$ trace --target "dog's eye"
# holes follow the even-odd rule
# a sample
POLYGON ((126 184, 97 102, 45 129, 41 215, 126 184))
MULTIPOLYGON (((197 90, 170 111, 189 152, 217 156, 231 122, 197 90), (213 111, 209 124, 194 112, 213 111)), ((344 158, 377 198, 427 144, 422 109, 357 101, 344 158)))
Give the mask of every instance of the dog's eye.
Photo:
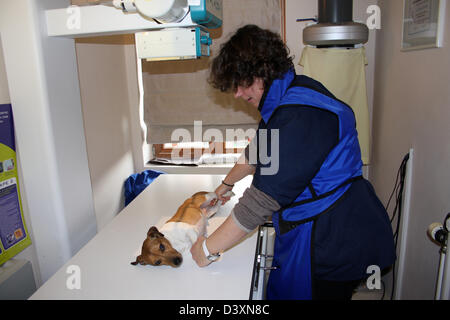
POLYGON ((155 265, 160 265, 161 264, 161 260, 157 260, 155 263, 155 265))
POLYGON ((164 252, 165 248, 166 247, 162 244, 161 243, 159 247, 162 252, 164 252))

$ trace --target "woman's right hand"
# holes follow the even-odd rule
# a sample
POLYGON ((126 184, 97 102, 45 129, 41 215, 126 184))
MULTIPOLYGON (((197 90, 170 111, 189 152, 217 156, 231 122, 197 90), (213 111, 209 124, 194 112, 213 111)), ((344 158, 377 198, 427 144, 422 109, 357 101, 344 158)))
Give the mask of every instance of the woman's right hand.
POLYGON ((234 188, 224 185, 225 184, 221 184, 216 188, 215 192, 219 198, 222 202, 222 205, 229 201, 231 197, 224 197, 223 195, 229 191, 230 191, 234 188))

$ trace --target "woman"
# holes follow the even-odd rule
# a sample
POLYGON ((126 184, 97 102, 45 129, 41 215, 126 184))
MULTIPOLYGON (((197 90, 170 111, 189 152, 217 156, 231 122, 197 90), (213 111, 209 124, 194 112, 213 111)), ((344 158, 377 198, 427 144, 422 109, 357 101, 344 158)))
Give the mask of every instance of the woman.
POLYGON ((367 268, 373 265, 383 269, 392 265, 395 259, 395 252, 392 232, 388 216, 369 182, 362 177, 362 164, 353 111, 344 103, 335 98, 321 83, 305 76, 296 76, 291 58, 286 47, 278 35, 253 25, 248 25, 239 29, 221 48, 219 55, 213 60, 210 77, 211 84, 222 91, 233 91, 236 98, 241 98, 258 108, 262 118, 255 139, 262 130, 278 130, 279 170, 274 174, 264 174, 263 169, 269 165, 259 159, 256 164, 249 163, 248 148, 244 154, 246 161, 238 162, 215 191, 222 201, 228 201, 222 195, 233 188, 234 184, 249 174, 255 175, 252 183, 224 223, 206 239, 202 237, 193 245, 191 252, 194 259, 201 268, 214 261, 217 253, 227 250, 251 231, 271 217, 276 231, 273 266, 278 267, 270 273, 267 291, 267 299, 350 299, 354 290, 361 281, 368 277, 367 268))

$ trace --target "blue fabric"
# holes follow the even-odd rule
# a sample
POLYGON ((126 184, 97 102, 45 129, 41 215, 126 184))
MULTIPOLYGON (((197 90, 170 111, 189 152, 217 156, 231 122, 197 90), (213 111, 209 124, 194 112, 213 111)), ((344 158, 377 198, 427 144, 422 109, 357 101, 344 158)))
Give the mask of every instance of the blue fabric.
POLYGON ((165 173, 152 170, 147 170, 140 173, 133 174, 129 176, 126 180, 124 184, 125 206, 126 206, 134 199, 150 184, 160 175, 165 173))
POLYGON ((290 70, 280 79, 275 80, 271 85, 269 91, 265 95, 260 103, 259 109, 261 116, 263 120, 267 125, 271 116, 276 107, 278 107, 280 101, 282 97, 285 93, 293 80, 295 76, 295 72, 292 70, 290 70))
MULTIPOLYGON (((293 203, 299 195, 303 193, 314 177, 327 157, 338 141, 338 117, 331 113, 315 108, 294 106, 290 107, 284 107, 277 110, 276 116, 272 117, 268 125, 260 128, 270 131, 274 129, 279 132, 279 144, 278 149, 279 167, 276 175, 263 175, 260 170, 272 164, 265 165, 261 164, 257 166, 253 181, 253 185, 261 191, 269 195, 278 202, 281 207, 285 207, 293 203)), ((268 143, 268 148, 271 153, 271 143, 268 143)), ((254 138, 257 139, 259 132, 254 138)), ((271 134, 267 133, 269 139, 271 134)))
MULTIPOLYGON (((330 152, 311 182, 311 185, 317 196, 321 195, 335 189, 351 178, 357 177, 362 175, 362 164, 360 148, 357 135, 355 118, 352 109, 339 101, 335 99, 311 89, 303 87, 292 87, 285 95, 280 103, 281 106, 301 103, 308 106, 315 107, 331 112, 337 115, 339 120, 339 142, 330 152)), ((286 210, 283 214, 284 220, 293 221, 298 221, 315 215, 325 210, 345 193, 351 185, 347 185, 331 195, 322 199, 310 202, 298 207, 286 210)), ((298 202, 314 198, 308 188, 294 201, 298 202)))
POLYGON ((309 258, 311 254, 312 221, 306 223, 299 226, 295 229, 284 234, 280 234, 278 220, 278 216, 274 214, 273 219, 276 234, 274 250, 275 254, 271 265, 279 267, 271 271, 267 287, 267 300, 308 300, 312 299, 312 286, 311 259, 309 258))
MULTIPOLYGON (((274 266, 279 268, 271 272, 268 285, 268 299, 312 299, 312 276, 322 275, 331 280, 342 281, 363 279, 369 261, 382 267, 391 264, 395 258, 392 233, 385 210, 369 199, 377 198, 373 190, 356 187, 362 192, 354 192, 350 188, 358 183, 345 183, 361 176, 362 172, 362 164, 353 111, 344 103, 338 100, 318 82, 305 76, 295 76, 292 70, 281 79, 276 79, 263 97, 260 107, 262 118, 259 129, 280 130, 280 171, 273 176, 261 174, 261 168, 266 166, 258 161, 253 183, 256 188, 272 196, 285 209, 272 215, 276 232, 274 266), (315 222, 323 217, 332 215, 339 221, 333 234, 335 238, 326 237, 322 230, 318 230, 315 222), (376 241, 357 231, 360 226, 377 230, 382 241, 376 241), (280 232, 280 220, 303 223, 289 231, 280 232), (316 265, 315 251, 316 245, 315 232, 326 240, 318 250, 320 263, 316 265), (345 242, 342 247, 337 245, 339 238, 348 233, 357 235, 352 242, 345 242), (375 251, 365 252, 364 259, 354 253, 359 254, 366 249, 375 251), (371 227, 365 220, 370 220, 378 225, 371 227), (300 201, 301 205, 285 208, 291 205, 300 201), (374 216, 369 218, 365 217, 366 212, 374 216), (351 221, 347 220, 348 215, 355 219, 351 221), (352 211, 345 217, 347 210, 352 211), (363 206, 367 200, 368 207, 363 206), (336 259, 343 256, 345 260, 336 259), (327 195, 331 191, 335 192, 327 195)), ((271 145, 269 140, 268 146, 269 154, 271 145)))

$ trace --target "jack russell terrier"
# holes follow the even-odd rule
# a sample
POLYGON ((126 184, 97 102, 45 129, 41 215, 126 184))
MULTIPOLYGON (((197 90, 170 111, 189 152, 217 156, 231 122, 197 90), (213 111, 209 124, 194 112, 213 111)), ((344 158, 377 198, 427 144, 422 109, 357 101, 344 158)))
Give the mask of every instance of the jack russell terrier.
MULTIPOLYGON (((154 225, 148 230, 147 237, 142 244, 141 254, 137 257, 135 262, 131 262, 132 265, 140 264, 145 265, 149 264, 154 266, 167 265, 174 267, 180 266, 183 260, 182 254, 188 252, 200 235, 206 236, 206 232, 207 220, 217 212, 221 205, 217 195, 213 192, 198 192, 188 199, 180 206, 175 214, 158 230, 154 225)), ((234 196, 234 192, 228 191, 223 197, 230 197, 234 196)))

